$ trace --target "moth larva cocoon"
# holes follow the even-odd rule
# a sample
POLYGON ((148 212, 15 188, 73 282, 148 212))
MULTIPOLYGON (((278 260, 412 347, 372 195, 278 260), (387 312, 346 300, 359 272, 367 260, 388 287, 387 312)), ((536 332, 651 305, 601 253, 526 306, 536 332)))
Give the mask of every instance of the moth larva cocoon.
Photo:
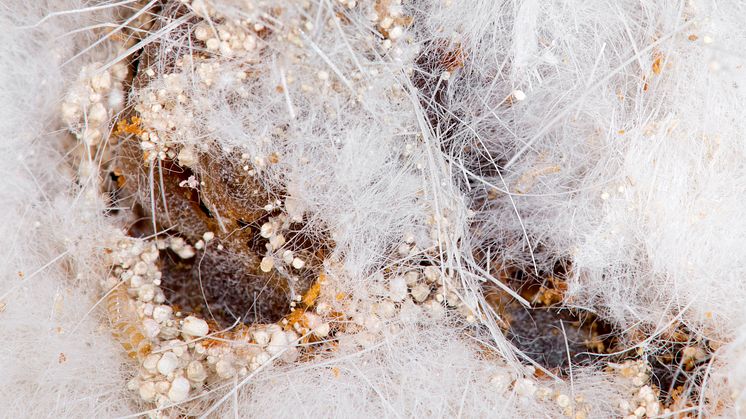
POLYGON ((125 288, 121 286, 116 286, 106 298, 106 304, 108 316, 112 326, 112 332, 117 340, 127 352, 129 357, 133 359, 142 360, 151 352, 152 348, 150 341, 146 338, 141 328, 136 311, 135 307, 125 288))

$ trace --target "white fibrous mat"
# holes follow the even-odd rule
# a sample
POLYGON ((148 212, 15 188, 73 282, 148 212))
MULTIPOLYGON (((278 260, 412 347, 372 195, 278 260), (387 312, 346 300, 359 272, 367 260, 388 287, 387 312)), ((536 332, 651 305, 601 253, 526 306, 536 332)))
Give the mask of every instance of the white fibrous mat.
POLYGON ((738 1, 362 0, 0 0, 0 212, 6 245, 0 256, 0 416, 12 418, 435 417, 574 418, 739 417, 746 414, 746 4, 738 1))

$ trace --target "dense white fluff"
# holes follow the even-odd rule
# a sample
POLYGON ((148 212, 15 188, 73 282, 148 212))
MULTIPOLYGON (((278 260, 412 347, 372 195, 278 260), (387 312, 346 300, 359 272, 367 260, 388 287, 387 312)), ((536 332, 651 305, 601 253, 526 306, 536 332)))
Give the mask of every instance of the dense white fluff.
MULTIPOLYGON (((272 30, 287 37, 270 38, 266 52, 245 62, 224 63, 218 72, 200 66, 174 71, 176 52, 192 53, 191 30, 161 31, 152 53, 157 59, 149 84, 131 94, 135 102, 170 84, 167 74, 176 73, 191 87, 174 113, 184 118, 173 143, 229 159, 245 153, 258 181, 306 215, 308 234, 333 240, 333 252, 327 262, 340 291, 369 313, 380 273, 431 260, 459 284, 463 301, 477 313, 486 313, 481 330, 452 317, 383 321, 384 339, 370 342, 364 333, 345 337, 336 351, 305 362, 263 369, 247 380, 226 385, 199 406, 222 415, 289 417, 419 416, 512 417, 562 416, 555 393, 589 402, 588 417, 620 417, 619 400, 629 396, 631 384, 591 367, 575 370, 570 381, 537 380, 519 362, 488 311, 480 287, 486 276, 475 259, 477 253, 536 272, 550 272, 559 261, 572 266, 566 304, 587 309, 624 331, 644 332, 643 354, 664 344, 656 335, 679 321, 699 338, 722 345, 706 368, 704 413, 729 415, 734 394, 736 412, 744 412, 744 343, 746 254, 746 148, 746 69, 741 51, 746 42, 744 5, 711 1, 454 1, 405 3, 415 22, 385 56, 374 53, 373 25, 362 24, 375 7, 366 4, 351 12, 355 25, 320 26, 332 12, 326 1, 319 2, 317 24, 297 33, 284 26, 300 18, 302 7, 291 2, 272 30), (533 397, 538 385, 549 387, 552 395, 533 397), (243 72, 251 73, 238 92, 235 87, 243 72), (363 80, 368 88, 356 90, 350 80, 363 80), (274 152, 283 157, 273 165, 265 162, 274 152), (402 243, 413 244, 412 251, 399 252, 402 243), (224 153, 205 146, 213 140, 224 153), (443 251, 425 256, 438 243, 443 251)), ((0 407, 10 417, 116 417, 146 410, 125 386, 132 372, 96 306, 107 270, 100 258, 106 237, 121 220, 106 215, 95 176, 78 180, 68 164, 82 158, 95 166, 101 156, 87 156, 64 133, 58 115, 62 98, 81 66, 117 55, 106 42, 66 63, 102 35, 91 29, 114 25, 112 2, 14 2, 0 11, 0 171, 5 179, 0 194, 0 211, 7 220, 0 228, 7 244, 0 254, 0 331, 6 339, 0 354, 0 407)), ((259 15, 272 1, 249 11, 241 1, 209 2, 225 16, 259 15)), ((200 1, 193 1, 193 14, 203 16, 200 1)))
MULTIPOLYGON (((696 44, 682 36, 674 38, 669 47, 660 49, 664 67, 660 82, 652 86, 648 93, 659 97, 649 101, 649 120, 641 120, 638 127, 625 129, 629 136, 617 175, 619 180, 599 189, 611 196, 601 207, 604 217, 598 226, 585 237, 575 257, 580 276, 587 266, 589 276, 580 280, 578 286, 580 295, 597 295, 611 311, 611 317, 629 324, 636 321, 654 322, 662 319, 663 313, 674 314, 681 311, 685 324, 712 339, 728 338, 743 321, 745 313, 742 304, 728 304, 729 301, 745 301, 746 293, 742 279, 746 268, 746 260, 741 250, 746 242, 746 227, 742 215, 744 200, 743 132, 745 127, 741 117, 746 109, 742 85, 746 75, 739 62, 725 52, 740 49, 729 37, 744 39, 745 32, 736 28, 728 35, 716 33, 716 28, 733 25, 732 17, 739 11, 720 10, 711 12, 712 23, 693 26, 683 34, 696 33, 718 39, 712 44, 696 44), (619 282, 607 292, 603 284, 605 271, 611 282, 619 282), (624 310, 614 301, 626 301, 624 310), (645 312, 650 307, 659 311, 645 312)), ((708 16, 706 9, 694 16, 708 16)))
MULTIPOLYGON (((273 370, 255 378, 240 398, 226 401, 222 415, 229 416, 237 404, 239 411, 262 411, 279 418, 294 417, 301 412, 311 417, 354 417, 361 413, 367 417, 529 417, 540 416, 557 417, 563 415, 551 396, 538 403, 528 390, 511 392, 506 385, 513 377, 522 382, 522 372, 511 369, 498 360, 481 358, 475 344, 466 344, 455 329, 432 324, 401 324, 381 342, 373 342, 363 350, 350 352, 344 350, 330 358, 282 371, 273 370)), ((573 390, 567 382, 557 386, 551 385, 552 390, 594 401, 589 417, 611 417, 619 414, 615 402, 625 387, 623 383, 597 375, 576 376, 573 390)))
POLYGON ((3 181, 0 191, 0 210, 5 218, 0 230, 6 241, 0 256, 0 304, 0 333, 4 336, 0 359, 0 402, 3 417, 103 417, 127 413, 130 407, 123 383, 128 372, 120 353, 101 322, 98 312, 89 313, 98 298, 97 283, 105 271, 96 257, 100 250, 100 240, 109 229, 102 217, 102 207, 97 196, 75 185, 73 175, 64 169, 64 139, 59 126, 59 105, 67 82, 77 76, 78 68, 59 68, 62 62, 91 41, 90 34, 76 35, 72 31, 101 22, 102 14, 77 12, 41 20, 51 12, 81 8, 82 4, 74 1, 54 2, 12 2, 0 15, 0 56, 0 115, 0 165, 3 181))
MULTIPOLYGON (((739 215, 743 207, 743 88, 744 70, 737 52, 745 34, 736 22, 744 12, 740 5, 718 5, 708 2, 667 3, 597 2, 561 7, 525 1, 514 7, 496 3, 489 12, 514 17, 513 38, 477 27, 481 30, 461 35, 473 65, 452 79, 449 108, 463 120, 461 139, 506 167, 500 178, 483 166, 475 167, 471 156, 454 156, 454 160, 474 171, 477 183, 497 190, 497 204, 481 214, 484 243, 509 259, 546 270, 562 259, 573 262, 571 303, 597 311, 625 328, 638 324, 662 326, 679 313, 687 326, 712 338, 730 336, 743 317, 742 304, 728 304, 727 300, 744 301, 742 248, 746 238, 746 226, 739 215)), ((451 27, 453 15, 444 14, 433 25, 451 27)), ((501 20, 491 23, 499 31, 501 20)))
MULTIPOLYGON (((740 51, 746 35, 738 22, 745 12, 742 5, 707 2, 593 2, 560 6, 528 1, 512 4, 493 2, 456 8, 462 12, 505 17, 460 27, 458 12, 434 15, 433 26, 465 28, 460 38, 474 65, 451 79, 448 108, 461 120, 463 144, 475 145, 482 162, 456 148, 453 160, 474 172, 475 183, 497 191, 497 201, 478 214, 483 245, 526 267, 549 271, 559 260, 571 261, 572 277, 567 303, 592 310, 626 330, 637 329, 653 336, 642 348, 657 347, 656 334, 680 321, 699 337, 719 343, 730 342, 743 319, 746 228, 741 215, 744 207, 743 116, 746 111, 743 88, 746 73, 740 51), (499 177, 484 162, 485 155, 506 168, 499 177), (511 31, 513 37, 504 37, 500 30, 511 31)), ((732 375, 740 368, 717 361, 706 372, 719 368, 732 375)), ((732 378, 734 389, 742 388, 742 379, 732 378)), ((718 399, 728 393, 714 391, 718 399)))

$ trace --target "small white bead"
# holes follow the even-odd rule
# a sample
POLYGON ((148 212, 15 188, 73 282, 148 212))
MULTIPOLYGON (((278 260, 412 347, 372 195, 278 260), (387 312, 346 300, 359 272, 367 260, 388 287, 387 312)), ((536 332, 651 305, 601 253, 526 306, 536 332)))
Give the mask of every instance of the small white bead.
POLYGON ((152 382, 143 382, 139 387, 139 394, 142 399, 147 402, 152 401, 155 397, 156 393, 155 384, 152 382))
POLYGON ((271 338, 269 344, 266 349, 267 352, 272 355, 275 355, 280 352, 287 347, 287 343, 288 344, 286 335, 282 329, 272 332, 271 338))
POLYGON ((220 46, 220 41, 216 38, 211 38, 206 41, 206 45, 207 49, 212 50, 217 50, 220 46))
POLYGON ((403 28, 400 26, 395 26, 388 34, 390 39, 395 40, 399 38, 403 35, 403 28))
POLYGON ((305 262, 301 259, 297 257, 295 257, 292 262, 292 264, 293 268, 297 269, 301 269, 305 266, 305 262))
POLYGON ((269 222, 265 222, 261 227, 260 231, 260 235, 264 238, 270 238, 274 233, 274 229, 273 225, 269 222))
POLYGON ((172 317, 173 310, 170 306, 164 305, 158 305, 153 310, 153 319, 158 322, 161 323, 168 321, 172 317))
POLYGON ((133 270, 136 275, 143 275, 147 273, 148 267, 146 263, 142 261, 139 262, 134 265, 133 270))
POLYGON ((184 146, 179 152, 177 156, 180 165, 184 166, 193 167, 197 161, 197 156, 196 156, 193 148, 188 146, 184 146))
POLYGON ((178 359, 173 352, 166 352, 157 363, 157 368, 158 372, 166 376, 174 371, 178 365, 178 359))
POLYGON ((255 341, 258 345, 264 346, 268 344, 269 342, 269 336, 267 332, 263 330, 258 330, 253 332, 253 337, 255 341))
POLYGON ((146 302, 152 301, 155 294, 155 288, 153 284, 143 284, 138 290, 138 296, 141 301, 146 302))
POLYGON ((160 355, 156 354, 152 354, 147 356, 143 362, 143 368, 152 373, 156 372, 158 362, 160 358, 160 355))
POLYGON ((186 347, 183 345, 183 341, 176 339, 174 339, 168 342, 168 343, 171 348, 171 350, 177 357, 182 357, 186 351, 186 347))
POLYGON ((207 378, 207 374, 201 362, 197 361, 193 361, 188 364, 186 372, 187 376, 191 381, 198 382, 202 382, 207 378))
POLYGON ((155 338, 160 332, 160 328, 159 323, 152 319, 148 318, 143 321, 143 329, 145 336, 151 339, 155 338))
POLYGON ((430 290, 429 286, 420 283, 414 286, 411 291, 412 296, 416 302, 421 303, 425 301, 430 294, 430 290))
POLYGON ((194 32, 195 36, 195 38, 201 41, 205 41, 209 36, 209 32, 207 28, 203 25, 201 25, 196 28, 194 32))
POLYGON ((427 282, 432 283, 437 282, 440 276, 440 271, 436 268, 432 266, 427 266, 424 270, 424 274, 427 281, 427 282))
POLYGON ((209 331, 209 327, 207 323, 203 320, 193 316, 188 316, 183 322, 181 331, 185 334, 192 336, 199 337, 206 336, 209 331))
POLYGON ((216 368, 216 372, 221 378, 225 379, 230 378, 234 376, 236 371, 235 370, 231 363, 225 360, 221 360, 216 363, 215 368, 216 368))
POLYGON ((220 49, 219 47, 220 53, 224 56, 229 57, 233 55, 233 51, 228 42, 221 42, 220 45, 220 49))
POLYGON ((316 308, 316 312, 321 315, 325 315, 330 313, 331 311, 331 307, 328 303, 324 302, 322 302, 318 304, 316 308))
POLYGON ((521 90, 514 90, 512 93, 513 97, 518 101, 522 101, 526 99, 526 94, 521 90))
POLYGON ((199 342, 195 344, 194 349, 195 353, 200 355, 204 355, 206 353, 207 349, 199 342))
POLYGON ((189 259, 195 256, 195 252, 193 248, 192 247, 187 245, 177 252, 177 254, 180 258, 185 259, 189 259))
POLYGON ((274 262, 272 258, 264 256, 260 264, 260 268, 263 272, 267 273, 271 271, 274 266, 274 262))
POLYGON ((243 43, 242 46, 246 51, 253 51, 256 47, 256 41, 255 37, 249 35, 243 43))
POLYGON ((190 383, 186 378, 182 377, 178 377, 174 379, 168 392, 168 397, 171 402, 177 403, 185 400, 189 393, 190 387, 190 383))

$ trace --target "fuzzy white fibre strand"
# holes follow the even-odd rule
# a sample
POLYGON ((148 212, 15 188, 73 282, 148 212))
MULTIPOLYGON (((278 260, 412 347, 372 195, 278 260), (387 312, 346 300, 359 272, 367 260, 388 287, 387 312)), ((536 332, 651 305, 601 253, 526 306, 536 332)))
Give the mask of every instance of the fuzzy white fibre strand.
MULTIPOLYGON (((746 7, 738 2, 688 1, 582 1, 494 0, 394 1, 414 19, 387 54, 375 54, 365 13, 374 13, 374 2, 359 1, 347 25, 329 24, 334 0, 311 0, 315 24, 294 33, 288 25, 307 18, 302 1, 186 1, 191 18, 205 20, 205 3, 225 17, 257 16, 279 5, 286 8, 261 54, 222 63, 219 72, 187 61, 195 51, 193 21, 168 31, 178 17, 165 8, 162 26, 154 28, 150 82, 127 93, 138 112, 147 117, 151 98, 178 85, 190 86, 170 112, 181 128, 145 127, 170 133, 173 146, 215 155, 250 155, 245 166, 268 191, 283 191, 287 215, 303 217, 305 234, 335 243, 322 266, 339 294, 349 299, 350 318, 383 336, 361 332, 341 337, 333 350, 281 365, 272 365, 210 391, 190 414, 211 417, 506 417, 564 417, 570 410, 556 397, 535 398, 538 386, 584 404, 587 417, 619 417, 629 412, 617 403, 641 387, 598 366, 576 367, 562 380, 537 370, 497 327, 502 320, 488 302, 484 286, 506 288, 475 255, 507 261, 536 276, 564 262, 569 268, 563 305, 592 313, 619 331, 617 339, 638 357, 654 356, 669 344, 666 334, 675 324, 713 347, 711 358, 697 369, 704 376, 688 412, 702 417, 746 415, 746 190, 746 7), (432 264, 458 291, 458 300, 476 315, 478 328, 452 312, 431 316, 421 306, 403 302, 396 318, 365 320, 385 293, 384 276, 420 264, 432 264), (458 51, 453 68, 441 75, 444 51, 458 51), (276 155, 283 156, 275 165, 258 158, 276 155), (224 154, 203 145, 213 140, 224 154)), ((88 155, 62 122, 60 108, 83 66, 120 60, 126 55, 108 39, 92 46, 136 6, 135 1, 8 1, 0 3, 0 166, 4 181, 0 193, 1 234, 8 239, 0 255, 0 417, 159 417, 160 410, 139 400, 127 385, 134 373, 119 344, 112 338, 102 305, 101 282, 111 273, 102 260, 107 239, 129 224, 125 214, 111 215, 100 192, 99 155, 88 155), (77 170, 70 166, 71 155, 84 161, 77 170)))

